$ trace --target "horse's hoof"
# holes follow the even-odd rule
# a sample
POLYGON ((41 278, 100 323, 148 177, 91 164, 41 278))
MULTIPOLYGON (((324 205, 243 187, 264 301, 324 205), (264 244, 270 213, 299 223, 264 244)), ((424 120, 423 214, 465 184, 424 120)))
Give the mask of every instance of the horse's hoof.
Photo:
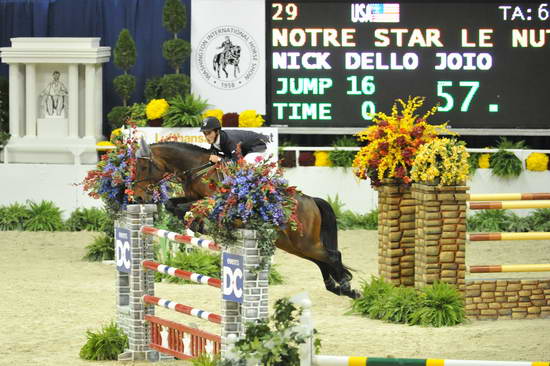
POLYGON ((362 296, 359 291, 352 289, 354 290, 346 291, 345 295, 349 297, 354 300, 357 299, 361 298, 362 296))

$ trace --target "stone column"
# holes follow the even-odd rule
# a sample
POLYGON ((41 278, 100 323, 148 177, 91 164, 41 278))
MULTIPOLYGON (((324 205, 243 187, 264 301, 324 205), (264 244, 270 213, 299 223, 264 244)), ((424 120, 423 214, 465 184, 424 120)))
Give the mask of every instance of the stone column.
POLYGON ((415 284, 417 288, 432 284, 436 281, 440 281, 456 285, 460 290, 464 290, 465 268, 466 209, 467 192, 470 188, 466 186, 444 186, 440 187, 433 185, 413 184, 412 193, 417 202, 416 209, 416 237, 415 260, 415 284))
POLYGON ((78 64, 69 64, 68 87, 69 94, 68 97, 68 108, 69 130, 69 137, 75 138, 79 137, 79 120, 78 99, 79 87, 78 64))
POLYGON ((262 259, 258 245, 257 232, 252 230, 243 230, 241 229, 236 231, 237 241, 236 245, 223 250, 228 253, 243 256, 244 260, 244 269, 243 300, 242 304, 234 302, 222 300, 222 332, 221 336, 222 340, 222 358, 227 350, 228 338, 231 334, 235 334, 239 338, 244 336, 246 323, 268 318, 268 275, 269 269, 256 270, 262 259))
POLYGON ((410 286, 414 286, 414 267, 415 203, 411 196, 410 187, 398 184, 390 180, 386 180, 381 186, 377 188, 378 194, 379 224, 378 231, 379 247, 378 251, 379 259, 379 275, 383 278, 397 285, 410 286))
POLYGON ((144 295, 154 295, 154 272, 144 270, 141 263, 145 260, 154 260, 152 237, 148 235, 141 235, 140 230, 143 225, 153 226, 153 215, 157 210, 156 205, 149 204, 147 205, 128 205, 125 218, 125 228, 130 231, 131 270, 130 274, 118 272, 117 290, 119 291, 117 298, 119 326, 124 330, 128 337, 129 344, 127 350, 117 358, 121 361, 149 360, 153 361, 158 359, 158 353, 148 347, 150 340, 150 328, 144 318, 145 314, 154 315, 154 306, 145 306, 142 300, 144 295))
POLYGON ((96 100, 96 82, 97 82, 95 65, 91 64, 87 64, 85 67, 85 130, 84 137, 94 137, 96 133, 96 129, 95 126, 97 122, 96 117, 96 113, 94 109, 96 106, 95 98, 96 100))
POLYGON ((25 81, 26 93, 26 100, 28 104, 27 108, 26 123, 26 129, 25 127, 26 136, 33 137, 37 137, 37 108, 39 104, 38 101, 38 94, 36 88, 36 64, 26 64, 26 77, 25 81))
POLYGON ((19 63, 13 63, 9 65, 9 131, 13 139, 14 138, 18 138, 23 136, 26 131, 22 126, 22 122, 25 121, 24 104, 20 102, 24 99, 24 92, 22 87, 24 78, 23 65, 19 63))

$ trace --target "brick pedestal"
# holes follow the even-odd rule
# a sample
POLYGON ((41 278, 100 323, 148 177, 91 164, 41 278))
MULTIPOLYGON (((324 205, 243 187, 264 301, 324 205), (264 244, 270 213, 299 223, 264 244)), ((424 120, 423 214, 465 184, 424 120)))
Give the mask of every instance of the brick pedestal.
POLYGON ((456 285, 460 290, 464 290, 465 266, 466 209, 467 192, 470 187, 464 186, 446 186, 440 187, 415 183, 412 187, 412 196, 416 199, 415 274, 415 287, 419 288, 440 281, 456 285))
POLYGON ((379 245, 378 253, 379 259, 379 276, 397 285, 410 286, 414 286, 414 255, 415 249, 414 244, 415 226, 415 202, 411 195, 410 187, 397 184, 391 181, 385 181, 381 186, 377 187, 378 195, 379 223, 378 231, 379 245))

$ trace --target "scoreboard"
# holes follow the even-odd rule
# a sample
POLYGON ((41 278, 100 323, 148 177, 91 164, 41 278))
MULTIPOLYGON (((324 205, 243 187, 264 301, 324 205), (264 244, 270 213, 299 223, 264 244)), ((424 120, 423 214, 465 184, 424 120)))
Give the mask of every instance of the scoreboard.
POLYGON ((291 127, 363 127, 369 125, 375 112, 390 113, 395 99, 406 99, 410 96, 426 96, 425 108, 438 104, 438 113, 430 119, 432 123, 448 122, 454 128, 519 129, 550 129, 550 4, 539 2, 404 2, 312 1, 271 1, 268 5, 268 113, 272 124, 291 127))

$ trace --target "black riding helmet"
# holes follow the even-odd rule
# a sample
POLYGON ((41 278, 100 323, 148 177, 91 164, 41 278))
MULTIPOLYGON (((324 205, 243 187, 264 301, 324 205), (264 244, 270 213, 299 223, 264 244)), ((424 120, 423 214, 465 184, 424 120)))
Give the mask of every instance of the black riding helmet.
POLYGON ((215 117, 211 116, 203 119, 202 124, 200 130, 201 132, 221 129, 221 124, 219 120, 215 117))

